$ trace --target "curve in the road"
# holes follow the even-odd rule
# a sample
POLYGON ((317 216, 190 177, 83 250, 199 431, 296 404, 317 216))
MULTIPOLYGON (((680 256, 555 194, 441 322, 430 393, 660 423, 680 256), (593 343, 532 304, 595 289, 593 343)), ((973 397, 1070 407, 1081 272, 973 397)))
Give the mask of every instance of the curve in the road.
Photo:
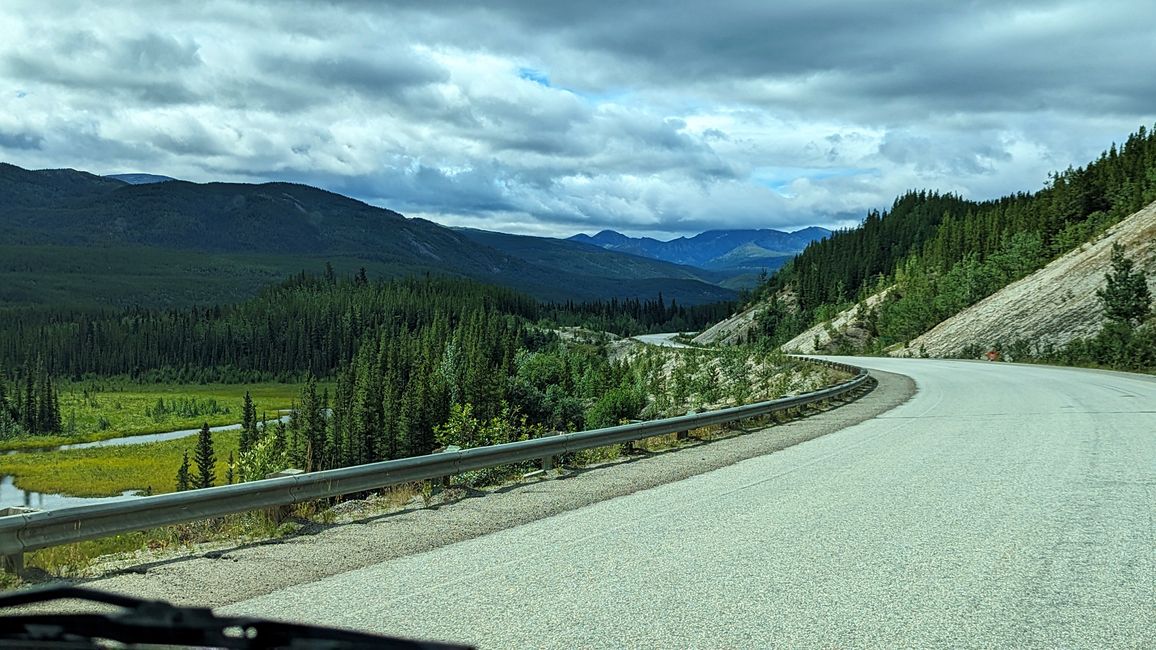
POLYGON ((1033 366, 871 358, 850 362, 913 377, 921 390, 911 401, 872 420, 767 456, 475 539, 283 590, 225 608, 227 612, 277 616, 421 637, 473 642, 485 647, 1025 647, 1153 647, 1156 639, 1156 381, 1145 377, 1033 366))

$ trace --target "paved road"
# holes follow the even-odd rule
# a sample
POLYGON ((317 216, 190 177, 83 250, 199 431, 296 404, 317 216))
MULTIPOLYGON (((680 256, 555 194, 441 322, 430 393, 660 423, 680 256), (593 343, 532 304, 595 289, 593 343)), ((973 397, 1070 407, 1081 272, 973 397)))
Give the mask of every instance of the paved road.
POLYGON ((767 456, 468 541, 283 590, 225 608, 229 612, 298 619, 406 635, 471 642, 496 647, 1154 647, 1156 639, 1156 380, 1095 372, 1002 364, 862 358, 861 365, 910 375, 921 389, 911 401, 873 420, 767 456))
POLYGON ((688 348, 691 347, 672 339, 679 333, 660 333, 658 334, 635 335, 633 338, 647 344, 663 347, 688 348))

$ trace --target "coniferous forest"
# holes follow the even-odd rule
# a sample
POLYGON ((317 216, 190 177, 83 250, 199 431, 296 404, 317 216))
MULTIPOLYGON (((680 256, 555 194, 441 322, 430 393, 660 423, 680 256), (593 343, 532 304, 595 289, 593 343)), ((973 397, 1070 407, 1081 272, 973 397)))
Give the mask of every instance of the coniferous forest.
MULTIPOLYGON (((62 429, 52 377, 77 381, 116 376, 147 383, 307 382, 295 416, 278 438, 273 430, 262 448, 255 414, 245 407, 241 466, 246 477, 258 476, 251 466, 286 463, 311 470, 427 453, 436 446, 435 430, 449 421, 521 428, 501 435, 502 439, 585 426, 590 408, 610 423, 636 416, 641 405, 611 390, 625 383, 625 369, 612 365, 595 346, 561 342, 557 327, 589 327, 626 335, 653 331, 700 328, 732 311, 732 304, 685 307, 662 299, 545 305, 514 291, 460 279, 427 277, 371 283, 363 271, 344 279, 329 270, 317 277, 301 273, 241 304, 182 309, 133 309, 103 312, 34 309, 12 310, 0 324, 0 390, 0 435, 57 433, 62 429), (606 392, 619 405, 597 404, 606 392), (318 379, 335 388, 332 394, 318 387, 318 379)), ((155 410, 175 408, 158 400, 155 410)))

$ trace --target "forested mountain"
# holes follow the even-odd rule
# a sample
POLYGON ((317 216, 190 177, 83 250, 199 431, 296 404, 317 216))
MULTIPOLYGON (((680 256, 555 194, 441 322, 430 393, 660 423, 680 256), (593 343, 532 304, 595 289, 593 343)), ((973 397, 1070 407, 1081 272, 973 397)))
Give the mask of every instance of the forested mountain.
POLYGON ((374 278, 429 273, 468 277, 522 289, 541 299, 652 299, 660 291, 687 304, 730 299, 736 294, 670 265, 642 265, 632 258, 617 262, 609 252, 603 264, 585 264, 573 270, 543 257, 530 261, 475 241, 456 231, 425 220, 413 219, 317 188, 285 183, 251 184, 168 182, 133 184, 71 170, 30 171, 0 163, 0 280, 0 298, 9 303, 57 304, 75 302, 160 305, 176 305, 248 297, 272 281, 305 268, 318 273, 327 261, 346 273, 364 266, 374 278))
POLYGON ((818 227, 810 227, 791 233, 771 229, 719 230, 707 231, 689 238, 683 237, 668 241, 662 241, 647 237, 633 238, 611 230, 604 230, 593 236, 582 234, 571 236, 569 240, 593 245, 605 249, 711 270, 772 271, 780 267, 809 244, 830 234, 828 230, 818 227))
POLYGON ((545 266, 555 266, 573 272, 594 276, 695 280, 713 285, 722 284, 743 271, 713 271, 690 265, 685 265, 632 254, 625 254, 573 240, 518 235, 474 229, 456 229, 463 235, 475 242, 529 262, 545 266))
POLYGON ((859 227, 839 231, 811 245, 770 279, 757 295, 764 303, 756 330, 781 342, 886 287, 892 287, 885 300, 863 314, 862 322, 876 347, 907 341, 949 316, 1040 267, 1156 199, 1156 134, 1142 127, 1121 146, 1114 145, 1088 165, 1052 174, 1044 190, 979 202, 929 191, 910 192, 896 199, 889 211, 870 213, 859 227))

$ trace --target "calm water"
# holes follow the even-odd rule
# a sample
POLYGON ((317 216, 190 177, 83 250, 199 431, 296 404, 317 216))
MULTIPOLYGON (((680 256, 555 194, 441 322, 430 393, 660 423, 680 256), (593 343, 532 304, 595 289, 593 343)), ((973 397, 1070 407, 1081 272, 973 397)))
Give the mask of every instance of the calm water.
MULTIPOLYGON (((46 493, 28 492, 15 485, 13 476, 5 475, 0 478, 0 508, 18 506, 47 510, 112 501, 117 501, 142 496, 136 491, 126 491, 120 495, 105 497, 78 497, 69 495, 46 493)), ((194 428, 160 433, 121 437, 93 442, 71 444, 61 446, 55 449, 64 450, 131 445, 179 439, 198 434, 201 428, 194 428)), ((240 424, 213 427, 209 429, 214 432, 240 429, 240 424)), ((284 415, 279 420, 287 422, 290 416, 284 415)), ((37 453, 31 452, 16 452, 17 453, 37 453)))
MULTIPOLYGON (((135 435, 90 442, 62 445, 56 449, 63 450, 79 449, 99 447, 121 446, 173 440, 199 434, 200 427, 195 428, 151 434, 135 435)), ((210 431, 215 432, 241 429, 241 424, 234 424, 210 427, 210 431)), ((284 422, 288 422, 290 416, 284 415, 279 419, 284 422)))
POLYGON ((22 506, 42 510, 48 510, 83 505, 128 499, 140 496, 136 491, 128 491, 117 496, 93 498, 78 497, 56 494, 49 494, 25 491, 15 486, 11 475, 7 475, 0 478, 0 507, 22 506))

